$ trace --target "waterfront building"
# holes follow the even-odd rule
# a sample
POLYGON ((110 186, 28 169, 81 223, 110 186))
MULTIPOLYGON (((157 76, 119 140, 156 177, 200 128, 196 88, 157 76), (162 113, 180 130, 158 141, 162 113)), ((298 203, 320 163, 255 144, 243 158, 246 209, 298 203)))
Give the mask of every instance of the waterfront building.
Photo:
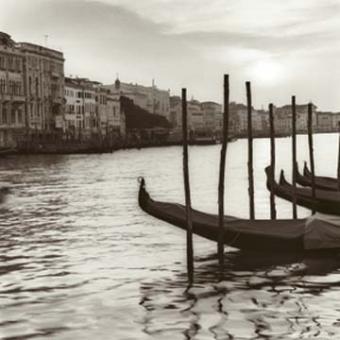
POLYGON ((280 108, 274 107, 274 126, 276 134, 281 135, 290 135, 292 132, 292 116, 291 111, 287 111, 286 109, 282 110, 280 108))
MULTIPOLYGON (((246 105, 239 103, 232 102, 229 109, 230 133, 236 135, 245 136, 248 132, 248 109, 246 105)), ((268 133, 269 128, 269 124, 268 113, 264 110, 257 110, 252 107, 252 112, 251 116, 252 122, 252 128, 254 135, 263 135, 268 133)))
POLYGON ((62 114, 64 107, 64 58, 62 52, 38 45, 23 42, 16 45, 24 56, 25 66, 24 74, 25 78, 27 126, 33 132, 50 134, 56 127, 56 116, 62 114))
POLYGON ((206 130, 212 134, 214 134, 217 132, 221 132, 223 124, 222 105, 212 101, 206 101, 201 103, 201 108, 203 112, 204 120, 204 127, 206 130))
MULTIPOLYGON (((308 104, 303 104, 301 105, 296 105, 296 129, 297 133, 307 133, 308 108, 308 104)), ((284 124, 288 131, 281 131, 284 133, 291 133, 292 108, 291 104, 276 108, 276 113, 279 119, 282 119, 288 121, 284 124)), ((313 108, 312 112, 313 126, 314 130, 317 126, 317 119, 316 112, 317 106, 313 105, 312 108, 313 108)))
POLYGON ((182 124, 182 106, 181 97, 177 96, 171 96, 170 99, 170 110, 169 121, 172 126, 173 129, 177 129, 181 128, 182 124))
POLYGON ((245 134, 247 131, 247 125, 248 127, 247 118, 247 107, 246 105, 233 102, 231 102, 229 107, 229 111, 234 117, 235 121, 234 128, 232 131, 234 134, 239 135, 245 134))
POLYGON ((333 116, 335 116, 335 114, 331 112, 317 112, 316 116, 317 118, 317 132, 330 132, 334 130, 333 125, 333 120, 334 122, 333 116))
POLYGON ((108 133, 108 116, 111 112, 110 113, 107 109, 107 96, 109 92, 110 91, 104 88, 103 88, 102 84, 98 82, 92 82, 92 84, 95 90, 95 107, 97 123, 97 127, 96 131, 98 134, 100 138, 101 138, 105 137, 108 133))
POLYGON ((67 77, 65 80, 65 112, 62 119, 63 123, 61 125, 66 136, 79 139, 97 138, 99 140, 109 136, 117 136, 121 137, 125 135, 125 122, 124 115, 121 111, 120 99, 119 95, 110 93, 110 90, 104 87, 101 83, 84 78, 71 78, 67 77))
POLYGON ((8 34, 0 32, 0 148, 16 146, 17 139, 25 133, 25 128, 26 124, 25 117, 25 87, 24 60, 24 56, 22 52, 8 34))
POLYGON ((120 96, 116 94, 113 94, 109 92, 107 95, 107 104, 106 108, 107 112, 107 119, 108 129, 109 133, 113 134, 113 136, 117 136, 124 138, 126 135, 126 122, 125 115, 122 109, 121 110, 121 105, 120 96))
POLYGON ((170 120, 170 91, 158 89, 153 80, 152 86, 145 86, 137 84, 127 83, 122 82, 117 78, 114 84, 106 85, 105 84, 105 88, 109 89, 111 93, 115 94, 119 94, 120 96, 124 96, 133 100, 134 104, 153 114, 157 114, 162 116, 169 120, 170 120))
POLYGON ((93 82, 85 78, 65 78, 66 87, 65 92, 66 107, 64 117, 64 131, 66 135, 77 136, 78 139, 88 139, 98 132, 98 119, 96 105, 96 91, 93 82))
MULTIPOLYGON (((192 99, 187 102, 188 129, 189 129, 193 132, 199 132, 204 133, 208 135, 213 135, 221 130, 222 124, 222 107, 220 104, 210 101, 202 102, 192 99)), ((171 96, 170 99, 170 117, 169 121, 174 129, 181 129, 182 125, 182 104, 180 96, 171 96)))
POLYGON ((59 122, 58 127, 62 128, 66 138, 75 138, 80 139, 85 126, 83 98, 84 89, 80 83, 76 79, 65 77, 65 107, 64 114, 61 118, 57 117, 59 122))
POLYGON ((340 112, 336 112, 338 113, 333 113, 332 116, 332 131, 337 132, 339 131, 340 116, 340 112))
MULTIPOLYGON (((192 133, 196 133, 194 132, 201 131, 205 129, 204 112, 199 101, 193 99, 187 102, 187 122, 188 130, 192 133)), ((177 96, 171 97, 170 122, 175 130, 182 130, 182 105, 181 98, 177 96)))

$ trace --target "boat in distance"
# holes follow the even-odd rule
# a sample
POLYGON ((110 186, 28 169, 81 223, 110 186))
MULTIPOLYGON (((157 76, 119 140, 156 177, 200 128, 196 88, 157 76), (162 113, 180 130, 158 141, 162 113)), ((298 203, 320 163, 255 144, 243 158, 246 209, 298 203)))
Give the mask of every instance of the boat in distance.
POLYGON ((267 176, 267 187, 269 191, 272 188, 274 194, 279 197, 289 201, 293 202, 295 196, 297 205, 325 214, 337 215, 340 216, 340 192, 326 190, 316 189, 315 192, 315 197, 313 199, 312 188, 308 187, 296 187, 294 190, 294 186, 288 182, 285 178, 283 169, 281 172, 279 183, 274 180, 271 184, 270 175, 270 166, 265 169, 267 176))
MULTIPOLYGON (((298 219, 294 220, 290 219, 272 220, 251 220, 243 219, 231 216, 225 216, 223 227, 223 239, 225 244, 238 249, 273 252, 292 252, 329 251, 340 250, 340 235, 336 242, 328 242, 322 239, 324 224, 317 219, 298 219)), ((186 213, 186 209, 184 205, 173 203, 156 201, 151 198, 145 187, 145 180, 141 177, 138 198, 140 208, 150 215, 185 230, 187 229, 186 213)), ((192 217, 193 233, 200 236, 213 241, 218 241, 220 229, 218 221, 218 215, 209 214, 192 209, 192 217)), ((340 227, 335 230, 340 233, 340 227)))
MULTIPOLYGON (((314 176, 315 182, 315 188, 324 190, 335 191, 340 191, 339 183, 338 179, 330 177, 322 176, 314 176)), ((304 166, 303 174, 301 174, 297 168, 296 175, 296 182, 301 185, 307 187, 311 187, 312 185, 312 174, 310 170, 308 168, 306 163, 305 161, 304 166)))

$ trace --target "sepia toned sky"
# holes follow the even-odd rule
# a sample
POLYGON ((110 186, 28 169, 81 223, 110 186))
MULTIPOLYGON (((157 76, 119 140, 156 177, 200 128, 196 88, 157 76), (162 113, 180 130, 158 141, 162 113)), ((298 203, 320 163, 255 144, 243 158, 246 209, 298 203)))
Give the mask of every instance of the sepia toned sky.
POLYGON ((0 30, 9 33, 15 41, 26 41, 45 45, 47 35, 47 46, 63 50, 66 59, 65 70, 67 75, 86 77, 106 83, 113 83, 118 72, 122 81, 151 85, 153 77, 158 87, 171 90, 171 94, 179 94, 181 87, 187 87, 189 95, 201 100, 213 100, 221 102, 223 73, 230 73, 232 100, 245 102, 245 80, 252 80, 255 107, 267 107, 269 102, 279 105, 289 103, 291 95, 296 95, 300 104, 311 100, 322 110, 340 111, 340 0, 145 0, 0 0, 0 30))

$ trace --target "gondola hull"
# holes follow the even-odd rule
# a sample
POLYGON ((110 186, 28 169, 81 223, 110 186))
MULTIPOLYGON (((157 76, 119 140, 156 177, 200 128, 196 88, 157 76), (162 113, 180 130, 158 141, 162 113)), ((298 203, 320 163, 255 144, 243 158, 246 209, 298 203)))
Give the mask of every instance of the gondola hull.
POLYGON ((289 201, 293 202, 295 195, 296 199, 296 203, 301 206, 321 213, 335 215, 340 215, 340 192, 330 191, 318 189, 315 190, 315 198, 313 198, 312 189, 306 187, 304 188, 298 187, 294 189, 293 185, 287 182, 284 176, 283 172, 281 172, 280 183, 275 182, 271 183, 270 178, 270 167, 266 168, 267 178, 267 184, 268 190, 273 190, 274 194, 279 197, 289 201))
MULTIPOLYGON (((223 230, 225 244, 240 249, 247 250, 285 252, 301 252, 305 251, 304 246, 305 219, 295 220, 258 220, 252 221, 229 216, 225 216, 223 230)), ((144 180, 142 180, 139 192, 139 205, 145 212, 159 219, 183 229, 187 227, 185 206, 179 204, 153 201, 146 190, 144 180)), ((213 241, 217 241, 219 236, 218 216, 197 211, 192 209, 193 232, 198 235, 213 241)))
MULTIPOLYGON (((334 191, 339 191, 339 187, 338 180, 334 178, 321 176, 315 176, 315 188, 323 190, 334 191)), ((307 187, 311 187, 312 185, 312 175, 308 168, 306 164, 305 163, 303 175, 298 170, 296 173, 296 179, 297 183, 303 186, 307 187)))

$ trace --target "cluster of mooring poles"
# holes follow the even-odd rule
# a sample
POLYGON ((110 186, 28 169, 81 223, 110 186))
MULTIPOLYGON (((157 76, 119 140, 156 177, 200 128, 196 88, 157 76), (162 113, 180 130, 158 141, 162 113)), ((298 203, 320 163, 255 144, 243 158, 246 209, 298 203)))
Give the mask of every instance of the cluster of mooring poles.
MULTIPOLYGON (((229 128, 229 97, 230 93, 229 80, 229 75, 224 74, 224 99, 222 144, 220 158, 218 193, 219 231, 217 250, 220 268, 223 268, 224 260, 224 195, 225 169, 229 128)), ((192 214, 189 174, 188 138, 187 125, 187 91, 185 87, 182 90, 182 122, 183 144, 183 167, 186 209, 187 235, 187 268, 189 284, 193 283, 194 274, 193 237, 192 214)), ((248 80, 246 83, 247 109, 247 126, 248 148, 248 183, 249 205, 249 220, 255 220, 254 178, 253 163, 253 144, 252 121, 252 99, 251 84, 248 80)), ((277 218, 275 202, 275 196, 273 190, 275 178, 275 165, 276 161, 275 144, 275 133, 274 106, 271 102, 268 107, 269 114, 270 148, 270 163, 271 167, 270 176, 270 216, 273 221, 277 218)), ((292 172, 293 196, 292 211, 293 219, 297 219, 296 184, 297 165, 296 142, 296 97, 292 96, 291 100, 292 118, 292 172)), ((312 186, 312 193, 313 201, 315 201, 315 172, 313 142, 313 104, 309 102, 307 122, 309 152, 312 186)), ((338 184, 340 190, 340 136, 339 139, 338 178, 338 184)), ((340 135, 340 121, 339 123, 339 137, 340 135)), ((312 211, 314 214, 315 210, 313 207, 312 211)))

